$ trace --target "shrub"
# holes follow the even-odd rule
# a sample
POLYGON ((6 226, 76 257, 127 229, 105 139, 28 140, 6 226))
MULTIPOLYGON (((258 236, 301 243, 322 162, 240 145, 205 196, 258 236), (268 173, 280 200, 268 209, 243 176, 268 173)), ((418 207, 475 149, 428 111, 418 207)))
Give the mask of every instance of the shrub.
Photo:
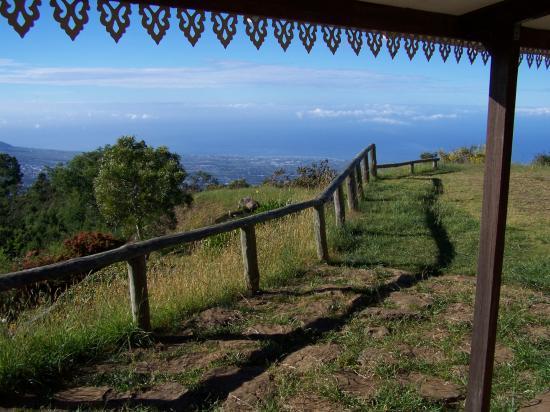
POLYGON ((247 188, 250 187, 250 184, 243 178, 239 179, 236 179, 228 183, 227 187, 231 189, 247 188))
POLYGON ((534 158, 532 162, 533 165, 542 166, 550 166, 550 153, 538 153, 534 158))
POLYGON ((431 159, 436 158, 438 153, 436 152, 424 152, 420 154, 420 159, 431 159))
POLYGON ((291 181, 290 177, 287 175, 285 169, 281 168, 279 168, 274 171, 272 175, 268 177, 264 180, 263 184, 269 185, 277 187, 284 187, 289 185, 291 181))
POLYGON ((438 153, 442 161, 448 163, 469 163, 480 164, 485 162, 485 146, 474 146, 476 145, 468 147, 461 147, 452 151, 448 152, 441 150, 438 153))
POLYGON ((125 244, 122 240, 116 238, 112 235, 108 233, 96 232, 80 232, 74 236, 65 240, 63 243, 68 253, 72 257, 78 257, 90 255, 113 249, 125 244))
POLYGON ((292 184, 299 187, 312 188, 326 186, 336 177, 336 171, 330 167, 328 159, 326 159, 318 163, 314 162, 309 166, 298 167, 297 171, 298 175, 292 182, 292 184))

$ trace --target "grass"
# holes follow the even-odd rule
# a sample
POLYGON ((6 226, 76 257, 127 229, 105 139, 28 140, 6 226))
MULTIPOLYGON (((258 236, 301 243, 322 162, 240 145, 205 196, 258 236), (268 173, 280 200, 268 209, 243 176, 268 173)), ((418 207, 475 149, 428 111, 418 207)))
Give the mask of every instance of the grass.
MULTIPOLYGON (((328 216, 331 251, 335 263, 366 268, 393 267, 428 274, 475 274, 479 229, 479 212, 481 204, 482 168, 477 166, 444 167, 435 173, 418 167, 416 176, 408 176, 400 170, 382 172, 379 179, 366 186, 366 199, 361 204, 361 213, 352 216, 344 230, 335 230, 330 209, 328 216)), ((0 393, 47 387, 55 389, 75 366, 136 346, 149 344, 149 338, 131 326, 125 265, 118 264, 94 274, 68 292, 52 307, 30 311, 0 332, 0 393)), ((237 232, 217 239, 152 255, 148 263, 148 278, 153 327, 158 331, 177 329, 190 314, 213 305, 230 303, 243 292, 242 263, 237 232)), ((506 283, 539 290, 546 294, 550 291, 550 243, 548 239, 550 192, 550 168, 513 167, 504 272, 506 283)), ((306 212, 258 226, 257 233, 262 287, 286 283, 315 261, 311 212, 306 212)), ((498 370, 495 380, 495 390, 503 395, 515 390, 530 394, 550 379, 544 349, 516 335, 518 330, 532 322, 527 309, 528 302, 512 301, 502 312, 499 337, 514 347, 519 357, 515 369, 536 371, 532 382, 519 382, 513 375, 513 367, 498 370)), ((199 194, 192 209, 178 211, 179 230, 187 230, 213 223, 216 218, 236 208, 239 199, 249 195, 263 203, 274 202, 281 203, 294 202, 313 197, 313 191, 262 187, 236 190, 218 190, 199 194)), ((376 410, 434 410, 433 405, 426 404, 416 393, 388 385, 370 407, 376 410)), ((391 346, 397 342, 417 339, 414 324, 397 324, 393 327, 399 332, 381 344, 391 346)), ((346 356, 351 360, 365 343, 359 336, 357 332, 340 338, 349 352, 346 356)), ((134 375, 113 377, 113 381, 120 387, 143 383, 134 375)), ((326 395, 351 406, 355 401, 325 387, 326 395)), ((445 351, 451 353, 456 343, 452 336, 462 336, 468 331, 458 328, 444 345, 445 351)), ((410 370, 423 369, 428 365, 404 363, 400 367, 410 370)), ((284 390, 292 392, 294 381, 280 383, 284 390)), ((506 400, 497 396, 497 406, 507 406, 506 400)), ((436 301, 433 311, 450 303, 436 301)), ((383 368, 376 373, 388 377, 390 371, 383 368)), ((436 371, 445 376, 445 364, 436 371)), ((274 322, 285 322, 271 314, 274 322)), ((428 328, 438 327, 434 322, 428 328)))

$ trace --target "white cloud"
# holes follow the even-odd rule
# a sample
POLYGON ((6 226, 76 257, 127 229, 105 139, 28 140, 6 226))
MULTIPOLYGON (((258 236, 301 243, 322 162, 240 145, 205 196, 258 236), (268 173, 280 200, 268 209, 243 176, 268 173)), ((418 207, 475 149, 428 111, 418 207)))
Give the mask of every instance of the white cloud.
POLYGON ((521 115, 530 116, 550 116, 550 107, 525 107, 523 108, 517 108, 517 113, 521 115))
POLYGON ((454 119, 458 118, 458 114, 454 113, 428 113, 417 108, 399 105, 391 105, 386 104, 382 105, 368 105, 362 108, 354 109, 326 109, 317 107, 311 110, 296 112, 298 119, 308 118, 327 119, 349 119, 364 122, 368 122, 395 125, 404 125, 409 124, 414 121, 434 121, 446 119, 454 119))
POLYGON ((34 126, 35 129, 40 129, 41 127, 42 126, 38 123, 37 122, 34 126))

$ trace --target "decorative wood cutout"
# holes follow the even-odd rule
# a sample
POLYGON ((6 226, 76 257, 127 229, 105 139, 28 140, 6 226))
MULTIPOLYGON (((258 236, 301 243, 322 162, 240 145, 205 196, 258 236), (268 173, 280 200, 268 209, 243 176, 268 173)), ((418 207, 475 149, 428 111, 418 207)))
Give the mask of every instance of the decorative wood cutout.
POLYGON ((0 14, 6 18, 8 22, 19 35, 22 39, 34 24, 35 21, 41 16, 38 8, 41 4, 41 0, 0 0, 0 14))
POLYGON ((374 32, 370 32, 368 33, 367 34, 367 44, 369 47, 375 58, 377 57, 381 49, 382 45, 382 34, 380 33, 374 32))
POLYGON ((298 23, 299 33, 299 37, 307 52, 310 53, 316 41, 317 37, 317 25, 309 23, 298 23))
POLYGON ((550 56, 546 55, 548 56, 545 56, 545 63, 546 69, 549 69, 550 67, 550 56))
POLYGON ((322 28, 323 38, 327 46, 332 53, 334 55, 339 47, 341 40, 341 29, 337 27, 323 26, 322 28))
POLYGON ((259 50, 264 41, 267 36, 267 30, 268 24, 267 19, 255 16, 245 16, 243 17, 246 28, 246 33, 256 48, 259 50))
POLYGON ((537 54, 535 58, 537 69, 539 69, 542 63, 543 57, 542 55, 538 54, 537 54))
POLYGON ((521 64, 523 60, 523 53, 520 53, 519 57, 518 66, 521 65, 521 64))
POLYGON ((418 50, 419 46, 419 40, 413 37, 407 37, 404 39, 405 43, 404 47, 408 56, 411 61, 416 54, 418 50))
POLYGON ((189 42, 194 47, 200 38, 205 28, 204 24, 205 20, 205 15, 204 11, 200 10, 191 11, 187 9, 177 9, 177 17, 179 21, 179 27, 189 42))
POLYGON ((361 30, 346 29, 346 33, 348 41, 348 42, 357 56, 358 56, 362 48, 363 44, 363 39, 361 30))
POLYGON ((486 65, 490 57, 490 54, 487 49, 486 51, 485 49, 481 51, 481 55, 484 65, 486 65))
POLYGON ((461 44, 455 44, 454 47, 454 52, 455 58, 457 63, 459 63, 463 54, 463 48, 461 44))
POLYGON ((292 21, 288 21, 273 19, 272 24, 274 31, 274 35, 282 49, 286 52, 292 41, 294 36, 294 24, 292 21))
POLYGON ((386 36, 386 45, 392 59, 394 59, 400 47, 400 36, 394 33, 388 33, 386 36))
POLYGON ((211 20, 213 24, 213 30, 221 44, 222 44, 225 49, 231 42, 233 38, 236 33, 237 16, 234 14, 225 14, 213 12, 211 14, 211 20))
POLYGON ((425 39, 423 42, 423 51, 428 62, 430 61, 434 53, 435 49, 435 45, 433 41, 431 40, 425 39))
POLYGON ((446 43, 441 43, 439 46, 439 51, 442 58, 444 62, 446 62, 451 52, 451 48, 450 44, 446 43))
POLYGON ((112 2, 108 0, 97 0, 97 9, 100 14, 100 21, 117 44, 130 24, 131 5, 127 3, 121 2, 112 2))
POLYGON ((54 19, 59 23, 61 27, 72 40, 74 41, 88 21, 88 16, 89 4, 88 0, 50 0, 50 4, 54 9, 54 19))
POLYGON ((139 13, 142 17, 142 25, 150 36, 156 43, 158 45, 166 33, 170 26, 169 17, 170 19, 171 13, 170 8, 165 6, 154 6, 139 4, 139 13))
POLYGON ((534 55, 532 53, 528 53, 526 56, 526 60, 529 68, 531 68, 533 64, 534 60, 534 55))
POLYGON ((478 50, 474 45, 470 44, 468 44, 467 49, 467 53, 470 63, 472 64, 474 63, 476 59, 478 54, 478 50))

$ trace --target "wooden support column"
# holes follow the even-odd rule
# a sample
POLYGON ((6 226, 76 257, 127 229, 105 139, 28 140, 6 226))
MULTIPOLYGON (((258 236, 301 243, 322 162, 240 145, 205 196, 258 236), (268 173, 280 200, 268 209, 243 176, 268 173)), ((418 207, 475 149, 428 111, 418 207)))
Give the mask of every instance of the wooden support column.
POLYGON ((329 258, 328 249, 328 245, 326 233, 326 228, 325 215, 324 204, 314 206, 314 228, 316 243, 317 253, 319 260, 323 262, 327 262, 329 258))
POLYGON ((349 210, 353 210, 354 211, 358 210, 357 189, 355 174, 355 170, 352 170, 346 179, 347 191, 348 196, 347 197, 347 201, 349 210))
POLYGON ((363 175, 363 180, 365 184, 368 184, 370 179, 369 168, 369 164, 367 155, 365 155, 361 162, 362 173, 363 175))
POLYGON ((357 164, 356 169, 355 167, 357 190, 359 199, 364 199, 363 180, 360 164, 357 164))
POLYGON ((372 177, 376 178, 377 176, 377 168, 376 151, 376 147, 373 143, 371 151, 369 152, 370 156, 370 173, 372 177))
POLYGON ((410 173, 411 175, 414 174, 414 164, 412 161, 410 164, 410 173))
POLYGON ((246 287, 248 294, 253 295, 259 291, 259 271, 257 255, 257 251, 255 229, 253 225, 241 227, 240 234, 244 271, 244 278, 246 287))
POLYGON ((437 170, 438 165, 438 161, 437 160, 433 160, 432 164, 433 166, 434 171, 436 168, 437 170))
POLYGON ((342 227, 345 222, 345 214, 344 195, 344 191, 342 185, 339 185, 337 189, 333 194, 333 199, 335 211, 336 225, 338 227, 342 227))
POLYGON ((479 254, 478 261, 475 304, 466 410, 471 412, 489 411, 494 357, 505 238, 505 232, 515 107, 519 51, 518 32, 510 27, 506 32, 494 33, 490 48, 492 56, 491 63, 485 171, 479 254))
POLYGON ((145 331, 150 331, 151 329, 149 304, 148 299, 148 295, 146 271, 146 261, 145 254, 132 259, 127 262, 128 270, 129 288, 132 316, 134 321, 139 328, 145 331))

